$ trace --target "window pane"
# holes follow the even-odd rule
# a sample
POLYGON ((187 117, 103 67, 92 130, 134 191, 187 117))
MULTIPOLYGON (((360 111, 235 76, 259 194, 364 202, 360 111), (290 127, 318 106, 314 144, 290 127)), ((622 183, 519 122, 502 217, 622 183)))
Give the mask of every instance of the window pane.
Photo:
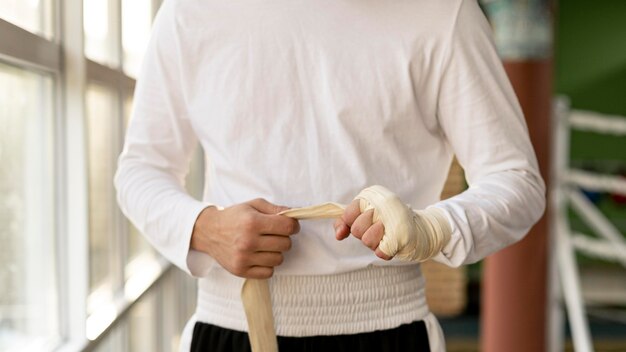
POLYGON ((177 286, 176 275, 179 274, 171 270, 163 280, 160 288, 163 299, 163 303, 160 308, 162 317, 168 317, 167 319, 163 319, 161 325, 162 331, 160 332, 163 346, 163 351, 169 351, 173 352, 178 351, 178 346, 180 342, 180 336, 184 326, 180 321, 179 317, 182 315, 180 311, 180 287, 177 286))
POLYGON ((180 270, 174 269, 168 273, 166 278, 161 281, 162 304, 160 308, 160 315, 168 318, 161 321, 161 339, 164 351, 170 351, 174 352, 179 350, 180 337, 184 327, 188 320, 195 310, 196 304, 196 294, 197 290, 196 281, 180 270))
POLYGON ((128 243, 129 252, 128 255, 128 263, 134 259, 143 254, 148 255, 155 255, 153 248, 147 241, 143 235, 139 232, 133 224, 128 221, 129 232, 128 243))
POLYGON ((54 4, 52 0, 2 0, 0 3, 0 18, 12 23, 36 34, 41 35, 47 38, 51 38, 53 34, 53 8, 54 4))
POLYGON ((157 309, 156 305, 156 301, 154 293, 150 293, 140 300, 131 310, 129 318, 129 351, 157 351, 157 318, 156 313, 157 309))
MULTIPOLYGON (((131 222, 127 220, 128 228, 128 237, 127 241, 128 245, 128 252, 127 263, 131 262, 135 258, 142 254, 156 255, 156 252, 139 231, 131 222)), ((124 102, 124 121, 125 127, 127 126, 132 112, 133 100, 132 96, 128 96, 124 102)), ((131 273, 127 273, 127 278, 131 273)))
POLYGON ((114 327, 112 331, 99 342, 97 346, 93 351, 96 352, 124 351, 123 347, 124 345, 124 334, 126 327, 123 321, 119 326, 114 327))
POLYGON ((152 0, 122 0, 122 26, 123 30, 122 35, 122 39, 124 55, 124 70, 129 76, 136 77, 138 73, 145 50, 149 40, 153 14, 152 0))
POLYGON ((58 309, 55 261, 55 245, 53 155, 54 84, 52 78, 5 65, 0 63, 0 258, 0 350, 11 350, 18 345, 20 350, 43 349, 56 338, 58 329, 58 309))
POLYGON ((181 316, 182 320, 180 322, 183 327, 184 325, 194 312, 196 307, 197 297, 197 281, 188 275, 187 275, 180 270, 175 268, 175 272, 178 274, 179 286, 178 284, 180 295, 179 301, 181 304, 181 316))
POLYGON ((85 45, 85 53, 88 58, 103 64, 113 67, 117 67, 119 63, 118 37, 120 20, 119 22, 117 7, 117 1, 103 0, 84 0, 83 5, 85 45))
POLYGON ((118 115, 116 94, 112 91, 96 85, 90 85, 86 92, 87 112, 89 187, 89 235, 90 287, 92 291, 101 288, 111 289, 111 275, 114 269, 114 263, 113 258, 115 254, 116 216, 117 209, 113 179, 118 148, 115 140, 118 115))

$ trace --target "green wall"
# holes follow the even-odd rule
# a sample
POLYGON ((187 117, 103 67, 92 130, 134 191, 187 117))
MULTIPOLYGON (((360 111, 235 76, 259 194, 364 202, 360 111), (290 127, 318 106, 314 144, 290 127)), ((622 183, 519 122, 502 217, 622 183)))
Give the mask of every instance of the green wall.
MULTIPOLYGON (((608 114, 626 116, 626 0, 561 0, 558 5, 556 29, 555 68, 556 73, 555 82, 556 93, 569 95, 573 108, 596 111, 608 114)), ((626 161, 626 137, 614 137, 589 133, 574 132, 572 136, 572 162, 592 164, 602 168, 611 168, 617 160, 626 161)), ((618 164, 626 166, 623 162, 618 164)))
MULTIPOLYGON (((570 97, 573 108, 600 112, 607 114, 626 116, 626 0, 560 0, 558 6, 556 27, 555 54, 555 88, 557 94, 564 94, 570 97)), ((616 137, 585 132, 572 132, 571 159, 573 165, 593 168, 605 172, 626 172, 626 137, 616 137)), ((613 202, 608 194, 601 194, 597 201, 597 207, 626 235, 626 206, 613 202)), ((576 230, 585 233, 593 233, 575 213, 570 212, 570 225, 576 230)), ((579 255, 579 262, 598 265, 599 262, 579 255)))

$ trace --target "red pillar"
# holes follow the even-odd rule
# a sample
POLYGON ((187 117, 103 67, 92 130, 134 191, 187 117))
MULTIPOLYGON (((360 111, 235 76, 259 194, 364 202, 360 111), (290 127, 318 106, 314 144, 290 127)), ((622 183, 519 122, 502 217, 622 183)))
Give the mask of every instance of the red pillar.
MULTIPOLYGON (((548 262, 547 258, 548 230, 546 214, 522 241, 487 258, 484 263, 482 295, 481 300, 481 351, 490 352, 540 352, 546 350, 547 306, 547 278, 548 262)), ((552 60, 529 60, 516 62, 505 62, 505 67, 523 109, 544 180, 548 181, 550 146, 550 124, 552 93, 552 60)))

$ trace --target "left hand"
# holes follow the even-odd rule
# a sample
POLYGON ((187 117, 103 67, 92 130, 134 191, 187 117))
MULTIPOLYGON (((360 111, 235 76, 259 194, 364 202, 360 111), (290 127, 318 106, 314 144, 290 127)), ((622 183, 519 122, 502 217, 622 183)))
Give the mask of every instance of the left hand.
POLYGON ((379 221, 373 223, 373 208, 361 213, 358 199, 355 199, 347 206, 341 218, 337 219, 334 226, 337 240, 343 240, 351 234, 358 239, 369 248, 380 258, 386 260, 392 259, 381 251, 378 246, 384 235, 384 225, 379 221))

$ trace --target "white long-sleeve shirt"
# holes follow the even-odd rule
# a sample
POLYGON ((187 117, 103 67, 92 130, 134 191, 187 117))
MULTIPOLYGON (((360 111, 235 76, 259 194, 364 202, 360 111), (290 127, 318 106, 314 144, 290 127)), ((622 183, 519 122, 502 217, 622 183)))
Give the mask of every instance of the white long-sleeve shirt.
MULTIPOLYGON (((545 190, 521 109, 495 50, 490 28, 475 0, 166 0, 158 13, 135 93, 135 103, 115 181, 121 208, 158 251, 183 270, 200 279, 198 309, 190 324, 197 319, 240 330, 247 330, 239 295, 242 280, 231 275, 209 256, 188 248, 193 226, 199 212, 211 203, 225 207, 260 197, 281 205, 296 207, 331 201, 348 204, 361 189, 374 184, 384 185, 417 210, 433 205, 445 211, 453 231, 451 240, 434 260, 453 266, 472 263, 521 239, 545 210, 545 190), (207 159, 203 201, 195 200, 184 191, 183 183, 193 148, 199 140, 207 159), (469 188, 460 195, 441 201, 439 197, 454 153, 465 170, 469 188)), ((401 266, 420 267, 394 260, 382 261, 355 238, 336 242, 330 221, 303 221, 283 264, 276 268, 272 289, 278 334, 295 336, 360 332, 396 326, 425 314, 406 316, 384 312, 385 304, 357 308, 378 319, 349 320, 333 325, 322 320, 339 314, 331 309, 315 318, 297 318, 308 308, 325 304, 314 300, 288 301, 301 310, 287 310, 281 300, 306 278, 317 279, 384 269, 383 275, 407 278, 401 266)), ((346 282, 367 281, 368 292, 381 285, 364 273, 357 278, 344 276, 346 282)), ((375 297, 391 302, 394 293, 388 290, 375 297)), ((442 340, 440 332, 429 331, 430 338, 442 340)), ((338 294, 329 283, 328 298, 338 294)), ((357 307, 341 314, 356 315, 357 307)), ((190 342, 187 328, 182 345, 190 342)), ((418 280, 417 290, 424 290, 420 275, 418 280)), ((421 297, 417 306, 426 306, 421 297)))

